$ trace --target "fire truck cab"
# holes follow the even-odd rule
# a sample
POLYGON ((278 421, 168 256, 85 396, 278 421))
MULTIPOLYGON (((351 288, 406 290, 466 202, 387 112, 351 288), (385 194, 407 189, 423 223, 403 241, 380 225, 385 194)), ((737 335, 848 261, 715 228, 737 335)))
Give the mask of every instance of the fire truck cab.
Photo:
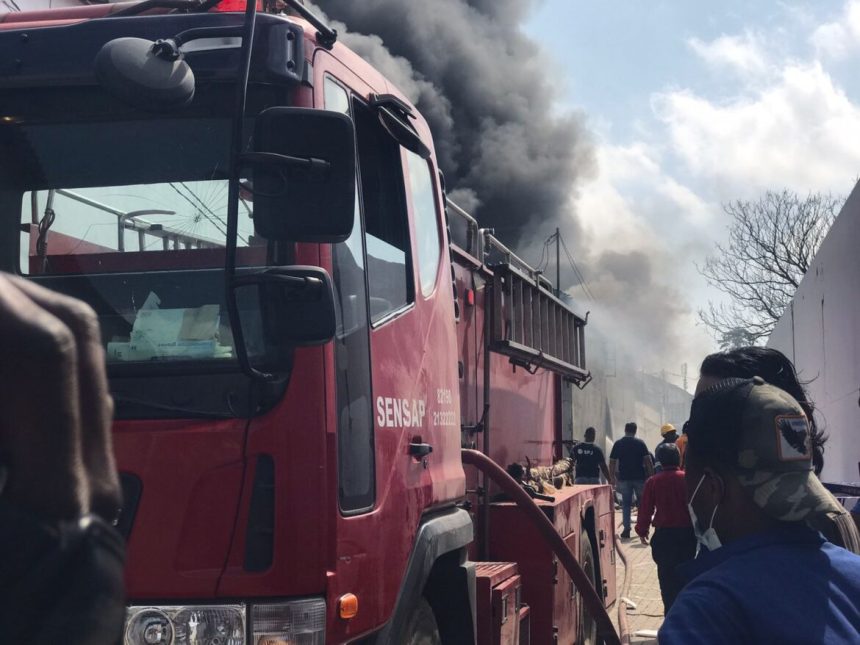
MULTIPOLYGON (((233 101, 240 57, 242 13, 199 10, 207 3, 152 1, 0 15, 0 211, 7 234, 0 236, 0 268, 88 302, 99 315, 116 414, 114 440, 125 500, 117 525, 127 540, 128 643, 455 643, 584 642, 595 635, 575 590, 551 553, 486 479, 461 463, 461 448, 479 448, 503 465, 526 459, 544 466, 563 456, 563 429, 571 426, 569 388, 586 380, 583 320, 569 309, 545 281, 466 214, 447 203, 428 125, 413 104, 377 70, 314 23, 295 15, 257 15, 241 150, 303 159, 280 175, 284 185, 270 195, 254 168, 242 170, 236 231, 228 226, 233 101), (124 37, 157 41, 185 34, 178 52, 193 73, 193 99, 173 105, 146 105, 119 95, 97 63, 107 43, 124 37), (230 316, 224 263, 232 234, 238 278, 267 270, 292 285, 275 294, 237 295, 238 317, 230 316), (253 379, 240 367, 240 351, 262 370, 272 355, 264 337, 280 331, 288 339, 277 346, 277 378, 253 379), (316 161, 350 155, 351 191, 333 183, 334 161, 321 172, 316 161), (338 217, 350 219, 345 235, 325 228, 338 217), (264 222, 260 211, 267 198, 281 210, 264 222)), ((571 486, 541 505, 577 556, 588 561, 595 587, 607 606, 615 600, 613 513, 607 486, 571 486)))

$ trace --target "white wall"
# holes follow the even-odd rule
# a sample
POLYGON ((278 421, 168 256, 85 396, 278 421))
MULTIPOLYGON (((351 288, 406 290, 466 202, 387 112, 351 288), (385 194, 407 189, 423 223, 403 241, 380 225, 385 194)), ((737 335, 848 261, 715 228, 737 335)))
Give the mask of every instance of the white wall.
POLYGON ((822 477, 825 481, 859 481, 858 462, 860 458, 860 183, 853 191, 821 247, 795 295, 792 305, 780 320, 768 343, 793 359, 802 380, 810 381, 808 388, 813 401, 820 412, 816 419, 831 436, 825 448, 825 465, 822 477))

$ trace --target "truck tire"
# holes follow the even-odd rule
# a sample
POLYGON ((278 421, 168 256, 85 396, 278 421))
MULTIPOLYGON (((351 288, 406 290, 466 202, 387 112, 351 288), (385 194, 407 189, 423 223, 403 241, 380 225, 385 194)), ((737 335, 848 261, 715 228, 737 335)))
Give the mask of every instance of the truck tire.
POLYGON ((408 621, 406 632, 406 639, 403 645, 441 645, 441 639, 435 617, 431 607, 425 598, 422 597, 418 605, 408 621))
MULTIPOLYGON (((595 619, 585 610, 580 593, 579 624, 577 632, 577 645, 597 645, 598 641, 597 636, 597 624, 595 619)), ((580 538, 580 564, 584 572, 592 581, 596 589, 598 588, 595 581, 596 575, 596 569, 593 549, 589 535, 586 531, 582 531, 580 538)))

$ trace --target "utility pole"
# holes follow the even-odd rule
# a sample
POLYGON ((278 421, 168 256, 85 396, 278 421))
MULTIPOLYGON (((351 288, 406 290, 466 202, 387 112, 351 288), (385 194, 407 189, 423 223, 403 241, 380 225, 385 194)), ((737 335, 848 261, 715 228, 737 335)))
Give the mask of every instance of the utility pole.
POLYGON ((556 243, 556 281, 555 285, 556 297, 559 297, 561 292, 560 283, 560 231, 558 226, 555 233, 556 243))
POLYGON ((684 363, 681 368, 681 372, 683 381, 683 389, 687 392, 688 384, 688 380, 687 376, 688 368, 688 364, 684 363))
POLYGON ((667 421, 666 417, 667 399, 667 394, 666 387, 667 383, 666 379, 667 375, 665 369, 663 369, 660 376, 661 384, 662 395, 661 408, 661 425, 667 421))

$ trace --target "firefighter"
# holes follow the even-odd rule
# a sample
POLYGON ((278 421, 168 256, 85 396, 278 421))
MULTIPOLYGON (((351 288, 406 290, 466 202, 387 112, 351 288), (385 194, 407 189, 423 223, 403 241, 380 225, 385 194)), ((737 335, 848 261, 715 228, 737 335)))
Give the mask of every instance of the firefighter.
POLYGON ((756 377, 749 379, 729 378, 708 387, 701 381, 691 408, 685 477, 690 516, 703 552, 680 571, 687 582, 665 619, 658 636, 661 645, 714 643, 856 644, 860 627, 860 556, 827 542, 813 527, 822 519, 850 523, 850 517, 814 474, 809 423, 801 405, 787 393, 756 377))
POLYGON ((661 465, 658 453, 660 446, 668 443, 672 444, 676 443, 678 436, 675 426, 671 423, 667 423, 662 425, 660 430, 662 439, 657 445, 654 452, 655 458, 655 472, 661 472, 661 465))
POLYGON ((0 640, 4 643, 63 643, 73 645, 99 645, 119 642, 125 613, 123 585, 124 542, 110 523, 118 514, 120 492, 111 444, 112 401, 108 391, 97 318, 88 305, 0 273, 0 404, 4 410, 0 430, 0 579, 0 640))

